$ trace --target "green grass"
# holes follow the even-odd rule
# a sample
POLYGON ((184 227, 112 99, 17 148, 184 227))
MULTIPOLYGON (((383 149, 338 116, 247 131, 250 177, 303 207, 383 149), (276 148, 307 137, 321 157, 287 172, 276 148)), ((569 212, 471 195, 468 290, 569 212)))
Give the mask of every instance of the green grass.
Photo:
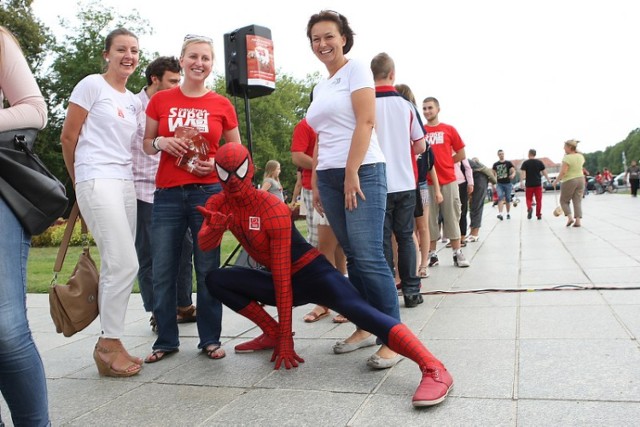
MULTIPOLYGON (((38 248, 31 248, 28 261, 27 272, 27 292, 32 293, 47 293, 53 278, 53 269, 58 251, 58 247, 40 247, 38 248)), ((57 283, 65 283, 72 271, 82 251, 82 247, 69 247, 62 270, 58 275, 57 283)), ((237 245, 237 239, 228 231, 224 236, 221 246, 221 265, 226 260, 237 245)), ((100 256, 96 247, 91 247, 90 251, 92 257, 98 266, 100 265, 100 256)), ((306 234, 306 222, 303 220, 296 221, 296 226, 304 236, 306 234)), ((136 281, 133 292, 139 292, 136 281)), ((238 254, 237 254, 230 261, 231 265, 238 254)))

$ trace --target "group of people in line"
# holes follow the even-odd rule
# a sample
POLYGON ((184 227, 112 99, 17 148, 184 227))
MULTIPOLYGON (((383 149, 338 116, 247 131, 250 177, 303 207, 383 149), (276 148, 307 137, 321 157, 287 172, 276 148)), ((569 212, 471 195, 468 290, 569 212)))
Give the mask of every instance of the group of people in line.
MULTIPOLYGON (((440 102, 431 96, 422 101, 423 124, 410 87, 395 84, 395 64, 388 54, 380 53, 368 64, 346 56, 354 45, 354 33, 345 15, 327 9, 309 17, 306 34, 313 54, 326 67, 327 77, 314 86, 306 117, 295 127, 291 145, 292 161, 300 170, 300 189, 307 212, 307 240, 296 229, 284 201, 279 161, 266 163, 262 191, 253 187, 254 166, 250 154, 241 142, 236 113, 229 100, 206 87, 215 57, 212 39, 203 35, 186 35, 179 58, 159 57, 146 68, 147 86, 136 95, 125 88, 139 62, 138 37, 123 27, 110 32, 104 41, 105 72, 82 78, 71 94, 61 136, 64 161, 75 188, 77 203, 101 254, 99 302, 101 334, 92 352, 100 376, 126 377, 138 374, 144 363, 156 363, 180 350, 178 323, 196 321, 199 339, 198 347, 208 359, 223 359, 226 354, 221 344, 222 303, 258 324, 263 334, 234 348, 237 353, 272 350, 276 369, 296 367, 305 360, 295 352, 292 328, 292 307, 310 303, 318 304, 303 320, 313 323, 336 310, 335 323, 354 322, 355 331, 332 347, 337 355, 379 345, 365 363, 373 369, 389 369, 405 356, 418 364, 421 379, 411 402, 417 407, 442 403, 453 386, 453 378, 443 365, 401 321, 394 270, 407 308, 421 305, 420 279, 429 276, 428 268, 440 264, 436 248, 440 233, 450 241, 453 265, 464 268, 471 265, 460 248, 478 240, 487 183, 496 183, 510 215, 506 184, 515 174, 502 152, 492 171, 476 159, 467 160, 464 142, 454 127, 439 121, 440 102), (136 277, 156 340, 145 359, 130 354, 122 342, 127 304, 136 277), (251 257, 268 269, 253 269, 236 266, 220 269, 220 241, 229 229, 251 257), (208 145, 207 157, 195 157, 186 169, 176 160, 190 153, 189 141, 175 135, 182 127, 195 128, 208 145), (263 304, 277 306, 277 321, 264 310, 263 304), (192 300, 192 270, 196 279, 197 312, 192 300)), ((30 239, 5 202, 0 199, 2 234, 0 273, 11 286, 0 286, 1 299, 12 307, 0 310, 0 383, 15 424, 48 425, 45 373, 27 323, 24 297, 26 261, 30 239)), ((0 26, 0 67, 13 63, 12 72, 0 72, 0 86, 12 107, 0 110, 0 130, 31 126, 43 128, 47 121, 46 105, 14 37, 0 26)), ((565 156, 557 182, 562 181, 561 203, 569 225, 580 227, 583 156, 577 152, 577 140, 565 142, 565 156)), ((531 198, 536 198, 536 216, 541 219, 539 183, 541 168, 532 150, 522 169, 527 188, 528 218, 532 215, 531 198)))

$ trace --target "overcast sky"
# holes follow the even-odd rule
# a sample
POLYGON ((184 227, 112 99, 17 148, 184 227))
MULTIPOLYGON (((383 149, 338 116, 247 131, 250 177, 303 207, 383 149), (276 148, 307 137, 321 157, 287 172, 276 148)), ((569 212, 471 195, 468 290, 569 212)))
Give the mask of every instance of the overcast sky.
MULTIPOLYGON (((102 4, 115 7, 121 14, 136 9, 150 21, 154 35, 140 37, 141 49, 166 55, 178 55, 184 34, 193 33, 212 36, 216 49, 216 73, 224 74, 223 34, 253 24, 271 28, 277 69, 300 79, 316 71, 326 75, 323 65, 313 56, 306 38, 306 24, 310 16, 322 9, 336 10, 347 17, 356 33, 355 44, 348 57, 369 61, 378 52, 388 52, 396 62, 397 83, 409 84, 419 101, 428 96, 437 96, 441 105, 440 121, 456 126, 467 146, 467 154, 489 164, 497 160, 496 151, 501 147, 510 159, 525 157, 529 148, 537 148, 538 155, 561 161, 563 141, 572 138, 581 140, 580 149, 585 152, 601 150, 626 138, 629 132, 640 126, 640 39, 637 34, 640 2, 627 0, 594 1, 590 0, 465 0, 423 1, 407 0, 356 2, 337 1, 251 0, 224 2, 183 0, 175 3, 143 0, 101 0, 102 4)), ((39 18, 59 35, 58 16, 73 19, 77 10, 76 0, 35 0, 32 7, 39 18)), ((621 164, 609 166, 616 171, 623 169, 621 164)))

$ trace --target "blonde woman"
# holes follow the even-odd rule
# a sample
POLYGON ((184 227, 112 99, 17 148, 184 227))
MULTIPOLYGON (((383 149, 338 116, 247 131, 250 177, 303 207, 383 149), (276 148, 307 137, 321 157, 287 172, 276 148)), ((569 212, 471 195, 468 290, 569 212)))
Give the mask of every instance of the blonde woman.
POLYGON ((147 117, 144 140, 144 151, 151 155, 161 155, 156 181, 152 214, 152 242, 154 305, 153 314, 158 326, 158 337, 153 346, 153 351, 144 361, 148 363, 158 362, 167 355, 178 351, 180 343, 176 312, 177 301, 176 286, 182 240, 188 227, 193 235, 194 265, 196 274, 198 311, 196 319, 200 341, 197 347, 211 359, 220 359, 226 356, 220 341, 222 314, 222 306, 205 288, 205 277, 211 271, 219 267, 220 259, 219 247, 206 253, 200 250, 197 237, 203 218, 195 208, 204 204, 210 196, 221 191, 220 181, 214 169, 214 159, 222 137, 227 141, 240 142, 237 118, 233 107, 229 100, 207 88, 205 82, 212 70, 214 58, 213 42, 209 37, 188 34, 184 39, 179 62, 184 74, 181 86, 156 93, 151 99, 146 111, 147 117), (178 126, 187 126, 196 128, 209 144, 208 160, 195 160, 191 172, 176 166, 176 159, 187 151, 188 145, 182 138, 175 138, 174 133, 178 126))
POLYGON ((102 74, 89 75, 78 83, 70 96, 68 109, 61 135, 63 156, 69 174, 75 185, 77 201, 81 212, 96 242, 101 258, 101 266, 98 301, 102 334, 97 343, 93 354, 100 376, 127 377, 137 374, 141 370, 142 360, 129 355, 119 339, 124 333, 125 316, 129 298, 138 269, 134 240, 136 224, 136 197, 133 179, 131 145, 137 129, 137 115, 142 109, 140 100, 126 88, 127 82, 138 66, 139 53, 138 38, 131 32, 122 27, 113 31, 106 37, 103 57, 106 63, 106 71, 102 74))
POLYGON ((582 208, 581 204, 584 191, 585 183, 583 172, 583 167, 585 160, 584 156, 576 150, 579 141, 572 139, 564 143, 565 156, 563 158, 560 173, 554 181, 554 187, 557 187, 558 183, 562 183, 560 190, 560 204, 564 213, 567 218, 566 226, 581 227, 582 212, 582 208), (570 205, 573 202, 573 215, 570 205))
POLYGON ((279 162, 275 160, 269 160, 265 166, 263 182, 260 190, 266 191, 274 195, 280 199, 280 200, 284 201, 283 189, 279 179, 279 176, 281 172, 281 166, 279 162))

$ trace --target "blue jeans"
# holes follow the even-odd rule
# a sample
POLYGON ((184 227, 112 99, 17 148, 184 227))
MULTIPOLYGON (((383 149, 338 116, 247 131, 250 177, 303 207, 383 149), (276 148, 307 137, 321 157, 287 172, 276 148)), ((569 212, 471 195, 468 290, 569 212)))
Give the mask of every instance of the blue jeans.
MULTIPOLYGON (((145 311, 149 312, 153 311, 153 294, 151 240, 152 232, 152 213, 153 203, 148 203, 137 199, 137 220, 135 246, 139 264, 138 277, 138 283, 145 311)), ((186 307, 192 305, 192 281, 193 283, 192 265, 193 243, 190 231, 186 232, 183 240, 177 282, 177 305, 180 307, 186 307)))
POLYGON ((342 247, 347 258, 347 267, 350 280, 362 295, 373 307, 400 321, 399 304, 393 276, 388 265, 384 260, 383 241, 383 228, 387 196, 386 175, 386 165, 382 163, 362 165, 359 170, 360 187, 366 198, 364 201, 358 195, 358 207, 351 212, 346 209, 344 201, 344 186, 345 172, 344 168, 317 171, 317 183, 323 207, 336 237, 342 247))
POLYGON ((155 190, 152 218, 152 236, 154 315, 158 326, 158 337, 152 349, 171 351, 179 348, 179 333, 176 318, 177 292, 176 282, 178 274, 182 244, 186 231, 190 228, 193 239, 194 260, 197 288, 197 327, 200 340, 197 348, 205 348, 212 344, 220 344, 222 313, 222 304, 208 292, 205 282, 206 274, 220 266, 220 248, 207 252, 201 251, 198 245, 198 235, 203 219, 202 215, 196 210, 196 206, 203 206, 210 196, 221 191, 220 184, 197 185, 197 184, 155 190))
POLYGON ((43 426, 49 425, 47 386, 43 364, 32 337, 26 314, 26 272, 27 260, 30 247, 30 238, 4 200, 0 196, 0 376, 0 389, 8 405, 14 425, 43 426))
POLYGON ((414 215, 416 200, 416 190, 388 193, 384 226, 384 253, 388 264, 393 272, 394 266, 392 244, 392 234, 395 235, 398 247, 397 254, 398 273, 400 278, 404 295, 411 295, 419 293, 420 285, 420 279, 417 275, 417 260, 415 244, 413 239, 414 225, 414 215))
POLYGON ((497 183, 497 188, 498 200, 503 200, 507 203, 510 203, 511 201, 512 188, 512 184, 501 183, 497 183))

